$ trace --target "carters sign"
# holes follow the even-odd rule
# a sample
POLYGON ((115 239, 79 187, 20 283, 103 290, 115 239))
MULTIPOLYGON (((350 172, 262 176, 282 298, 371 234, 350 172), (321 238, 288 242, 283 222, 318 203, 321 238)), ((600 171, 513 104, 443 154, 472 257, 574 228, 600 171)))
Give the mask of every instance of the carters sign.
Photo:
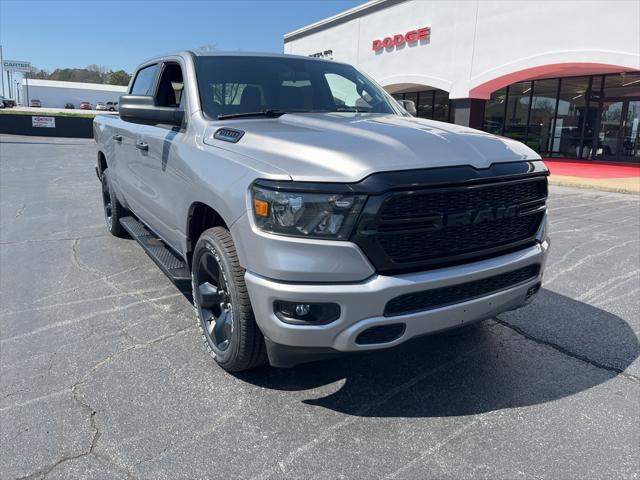
POLYGON ((17 72, 27 73, 31 71, 31 67, 30 62, 26 61, 6 60, 6 59, 2 61, 2 66, 4 71, 8 71, 17 72))
POLYGON ((423 27, 418 29, 409 31, 404 34, 397 34, 380 39, 373 40, 371 49, 377 52, 383 49, 390 49, 399 47, 405 44, 415 44, 418 42, 428 40, 430 39, 430 27, 423 27))

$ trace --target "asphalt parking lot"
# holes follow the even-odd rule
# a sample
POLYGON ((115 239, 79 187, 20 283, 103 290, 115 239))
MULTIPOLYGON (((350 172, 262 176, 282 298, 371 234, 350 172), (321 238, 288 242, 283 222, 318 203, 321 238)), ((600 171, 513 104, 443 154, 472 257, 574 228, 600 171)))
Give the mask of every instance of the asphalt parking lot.
POLYGON ((218 368, 203 350, 191 306, 132 240, 109 237, 103 223, 93 141, 2 136, 0 140, 0 478, 149 479, 247 478, 439 478, 570 479, 637 478, 640 474, 640 196, 556 187, 551 188, 552 249, 541 294, 534 304, 465 330, 419 339, 392 350, 281 370, 265 367, 235 377, 218 368))

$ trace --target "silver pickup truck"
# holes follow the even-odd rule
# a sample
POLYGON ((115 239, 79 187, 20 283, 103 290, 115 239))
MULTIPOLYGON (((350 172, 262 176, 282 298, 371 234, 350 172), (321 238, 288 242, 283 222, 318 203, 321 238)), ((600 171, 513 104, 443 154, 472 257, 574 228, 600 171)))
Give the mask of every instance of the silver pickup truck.
POLYGON ((382 87, 348 64, 303 57, 266 54, 217 53, 204 55, 182 52, 148 60, 139 66, 126 95, 120 97, 119 116, 98 115, 94 121, 98 176, 101 182, 106 226, 114 236, 131 235, 178 287, 190 291, 206 348, 219 365, 230 371, 246 370, 265 362, 284 367, 341 353, 389 348, 415 337, 470 324, 528 304, 539 290, 548 249, 546 204, 548 171, 537 154, 521 143, 465 127, 411 117, 382 87))

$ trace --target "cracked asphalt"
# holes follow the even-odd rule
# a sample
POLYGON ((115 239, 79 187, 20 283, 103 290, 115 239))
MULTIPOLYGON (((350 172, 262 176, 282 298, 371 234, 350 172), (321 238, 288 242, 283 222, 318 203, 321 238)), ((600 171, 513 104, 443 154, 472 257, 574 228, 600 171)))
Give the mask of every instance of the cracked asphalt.
POLYGON ((415 340, 397 349, 281 370, 266 367, 234 377, 218 368, 203 350, 191 306, 132 240, 111 238, 103 226, 99 185, 94 173, 95 149, 92 140, 2 136, 0 140, 0 478, 52 479, 351 478, 623 479, 640 477, 640 223, 640 197, 558 187, 551 188, 552 248, 542 292, 534 304, 467 329, 415 340))

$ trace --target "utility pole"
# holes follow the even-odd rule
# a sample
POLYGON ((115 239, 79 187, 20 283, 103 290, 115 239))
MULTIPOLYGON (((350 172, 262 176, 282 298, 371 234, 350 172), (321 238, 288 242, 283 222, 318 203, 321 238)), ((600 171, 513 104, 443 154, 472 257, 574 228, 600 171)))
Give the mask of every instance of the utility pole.
POLYGON ((0 44, 0 82, 2 85, 2 96, 6 95, 5 94, 4 83, 4 69, 3 62, 2 47, 0 44))
POLYGON ((10 72, 8 71, 6 72, 7 76, 7 82, 8 92, 9 98, 12 98, 11 89, 11 85, 10 72))
POLYGON ((25 106, 29 106, 29 92, 28 81, 29 73, 31 72, 25 72, 24 76, 25 80, 26 94, 26 99, 25 106))

